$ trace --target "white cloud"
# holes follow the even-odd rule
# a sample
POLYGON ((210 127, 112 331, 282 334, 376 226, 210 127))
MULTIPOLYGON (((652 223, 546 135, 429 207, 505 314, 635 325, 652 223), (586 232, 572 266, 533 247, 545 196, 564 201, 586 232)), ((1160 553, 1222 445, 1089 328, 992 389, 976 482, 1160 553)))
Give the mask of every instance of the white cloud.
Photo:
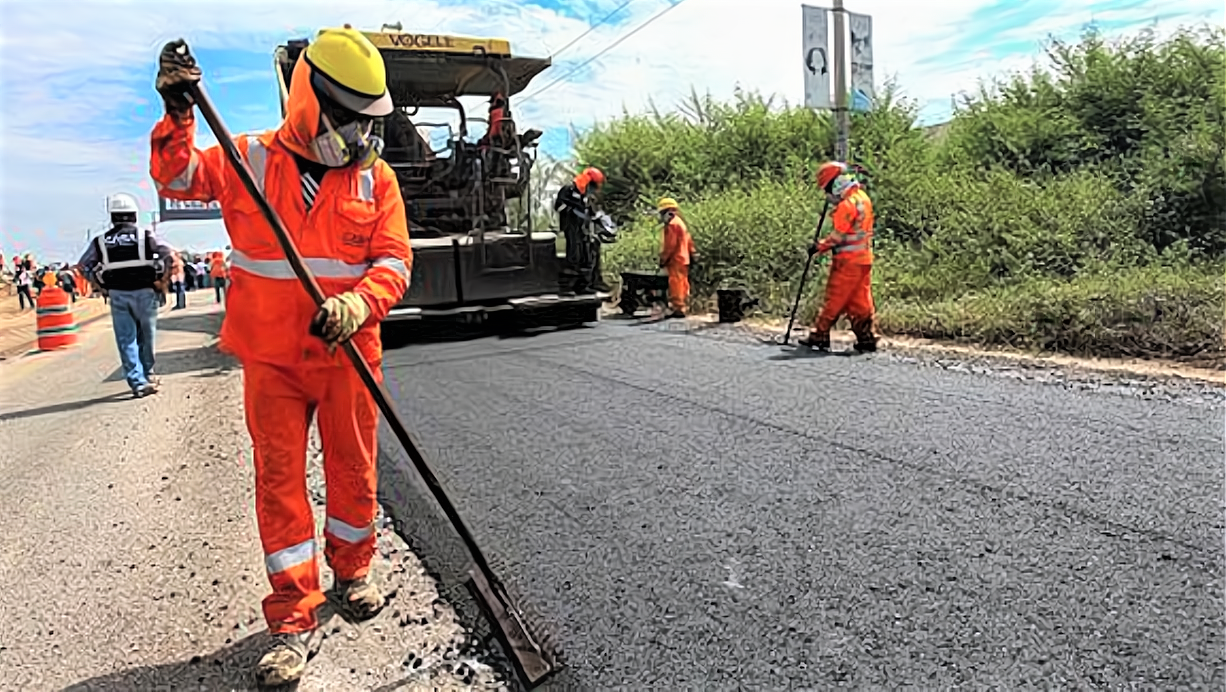
MULTIPOLYGON (((509 38, 517 53, 546 56, 588 29, 587 23, 540 7, 507 0, 471 0, 462 6, 425 0, 372 3, 305 1, 75 2, 0 3, 0 78, 5 98, 0 146, 4 177, 0 203, 3 251, 24 243, 45 244, 48 251, 68 253, 85 226, 97 222, 99 201, 116 190, 135 189, 150 206, 154 200, 147 176, 148 138, 94 137, 81 134, 83 122, 127 115, 152 124, 162 105, 152 88, 157 52, 165 41, 181 36, 198 49, 239 49, 269 54, 284 37, 309 35, 318 27, 348 22, 365 29, 399 21, 409 30, 509 38), (126 74, 149 83, 143 90, 115 78, 126 74), (59 228, 63 233, 37 235, 38 230, 59 228)), ((518 108, 520 122, 540 129, 588 126, 595 120, 645 108, 649 98, 669 109, 695 89, 724 99, 738 85, 782 96, 794 104, 802 99, 799 1, 795 0, 687 0, 588 66, 574 79, 557 85, 518 108)), ((955 92, 974 89, 978 79, 1028 65, 1034 56, 991 57, 961 48, 972 12, 990 4, 989 0, 946 0, 938 6, 906 0, 852 0, 848 9, 874 15, 875 81, 896 75, 908 96, 944 109, 955 92), (919 57, 944 57, 918 66, 919 57)), ((1143 21, 1171 8, 1155 1, 1140 7, 1087 12, 1083 3, 1068 1, 1036 22, 1002 32, 994 38, 1033 39, 1035 52, 1048 33, 1068 33, 1091 19, 1143 21)), ((567 51, 525 93, 530 93, 558 78, 666 6, 664 0, 636 0, 612 26, 601 26, 567 51)), ((1219 0, 1187 0, 1179 9, 1193 15, 1223 16, 1219 0)), ((621 2, 604 0, 584 3, 578 15, 598 19, 621 2)), ((271 73, 212 74, 208 85, 271 78, 271 73)), ((200 144, 213 141, 201 122, 200 144)), ((217 226, 183 226, 186 234, 217 226)))

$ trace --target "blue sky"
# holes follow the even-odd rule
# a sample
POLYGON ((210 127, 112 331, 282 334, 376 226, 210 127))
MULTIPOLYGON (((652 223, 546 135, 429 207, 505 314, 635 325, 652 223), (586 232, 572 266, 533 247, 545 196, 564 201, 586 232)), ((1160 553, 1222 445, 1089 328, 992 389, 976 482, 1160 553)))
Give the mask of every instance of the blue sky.
MULTIPOLYGON (((376 31, 384 23, 401 22, 407 32, 507 37, 516 53, 547 57, 573 40, 626 0, 446 0, 317 2, 160 1, 7 0, 0 7, 0 253, 32 252, 50 260, 75 259, 87 237, 105 224, 105 196, 122 191, 135 193, 148 210, 157 206, 148 177, 148 134, 163 108, 153 88, 157 52, 167 39, 186 37, 206 73, 206 85, 232 132, 257 131, 276 126, 280 117, 270 58, 274 47, 288 38, 309 37, 319 27, 345 23, 376 31)), ((685 0, 680 5, 591 64, 526 102, 512 103, 523 126, 545 130, 544 148, 554 156, 569 151, 569 130, 646 106, 649 98, 666 109, 695 89, 727 98, 738 85, 800 101, 803 95, 799 0, 685 0)), ((1031 66, 1048 35, 1074 39, 1090 22, 1109 35, 1156 24, 1160 32, 1193 22, 1224 22, 1221 0, 1096 0, 1077 2, 1054 0, 846 0, 848 10, 873 15, 874 81, 897 78, 906 95, 921 102, 924 123, 947 119, 953 94, 974 89, 978 80, 1031 66)), ((527 89, 526 95, 558 79, 667 5, 670 0, 633 0, 611 20, 553 59, 555 64, 527 89)), ((176 246, 205 250, 226 242, 220 222, 165 222, 160 228, 176 246)), ((199 142, 214 142, 202 122, 199 142)))

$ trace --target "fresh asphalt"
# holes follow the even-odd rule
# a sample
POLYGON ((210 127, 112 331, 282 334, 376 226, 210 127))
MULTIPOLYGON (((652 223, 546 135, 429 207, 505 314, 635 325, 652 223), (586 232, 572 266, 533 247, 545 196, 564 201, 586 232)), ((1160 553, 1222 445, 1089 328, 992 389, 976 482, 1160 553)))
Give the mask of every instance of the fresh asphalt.
MULTIPOLYGON (((732 329, 692 330, 677 322, 648 325, 607 321, 594 327, 507 340, 494 337, 389 347, 384 365, 387 384, 472 531, 519 602, 544 622, 568 666, 542 690, 723 690, 1127 688, 1221 690, 1226 681, 1223 599, 1223 409, 1221 396, 1155 396, 1126 387, 1096 387, 928 367, 884 352, 847 358, 795 358, 732 329)), ((446 584, 456 584, 467 564, 391 436, 382 435, 381 492, 405 536, 446 584)))

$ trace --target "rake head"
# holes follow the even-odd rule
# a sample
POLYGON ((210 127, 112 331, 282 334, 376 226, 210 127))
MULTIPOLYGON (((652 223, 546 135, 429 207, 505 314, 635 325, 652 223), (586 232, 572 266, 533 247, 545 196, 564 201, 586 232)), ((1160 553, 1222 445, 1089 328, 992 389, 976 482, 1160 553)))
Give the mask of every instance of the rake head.
POLYGON ((525 690, 532 690, 559 671, 562 667, 549 643, 534 635, 525 615, 514 606, 500 583, 491 584, 479 569, 473 569, 466 585, 491 625, 492 632, 499 641, 525 690))

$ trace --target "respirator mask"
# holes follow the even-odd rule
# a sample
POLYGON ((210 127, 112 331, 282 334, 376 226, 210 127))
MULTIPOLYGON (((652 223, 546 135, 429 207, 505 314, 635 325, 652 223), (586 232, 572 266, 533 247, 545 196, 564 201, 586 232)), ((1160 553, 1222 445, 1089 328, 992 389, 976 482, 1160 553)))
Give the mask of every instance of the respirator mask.
POLYGON ((372 133, 374 120, 363 118, 356 119, 336 127, 328 113, 324 110, 320 115, 325 130, 314 139, 311 146, 320 163, 330 168, 341 168, 358 161, 366 168, 379 156, 383 148, 383 141, 372 133))
POLYGON ((842 174, 835 179, 831 184, 828 198, 832 204, 836 204, 841 201, 844 197, 856 188, 860 186, 854 175, 848 174, 842 174))

